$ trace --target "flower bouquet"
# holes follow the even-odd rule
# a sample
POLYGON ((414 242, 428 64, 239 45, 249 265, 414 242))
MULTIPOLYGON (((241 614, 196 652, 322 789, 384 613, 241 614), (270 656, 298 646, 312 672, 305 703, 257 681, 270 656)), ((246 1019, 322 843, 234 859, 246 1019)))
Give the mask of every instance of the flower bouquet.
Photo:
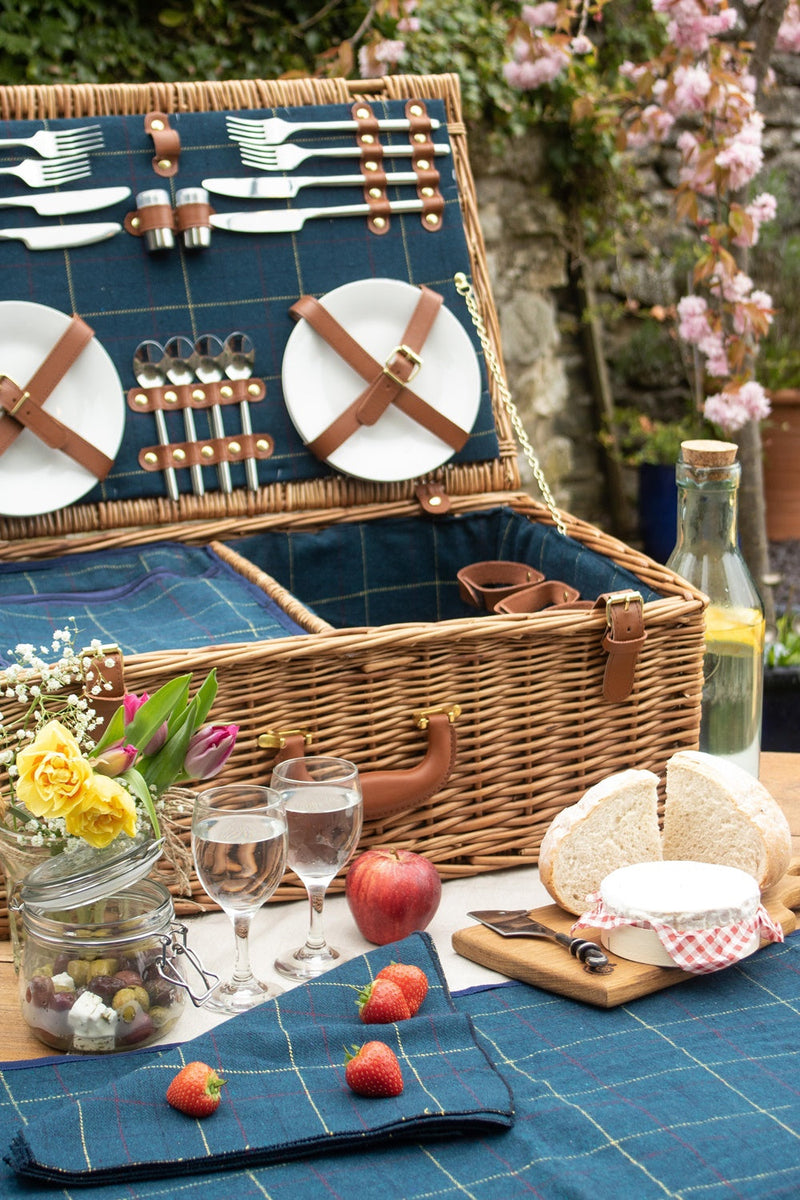
MULTIPOLYGON (((239 726, 205 723, 218 689, 214 670, 190 699, 191 674, 179 675, 150 695, 127 694, 104 728, 92 704, 104 687, 92 665, 105 652, 97 642, 81 653, 74 650, 74 629, 55 631, 51 650, 59 656, 56 662, 46 663, 32 646, 20 643, 13 653, 15 662, 0 675, 0 705, 13 711, 12 717, 0 712, 0 766, 6 777, 0 781, 0 856, 9 879, 16 883, 24 872, 14 868, 12 849, 24 855, 26 870, 36 849, 40 857, 87 846, 100 851, 127 840, 161 839, 168 835, 171 788, 185 782, 209 779, 222 769, 234 746, 239 726)), ((167 848, 180 854, 181 844, 176 836, 167 848)))

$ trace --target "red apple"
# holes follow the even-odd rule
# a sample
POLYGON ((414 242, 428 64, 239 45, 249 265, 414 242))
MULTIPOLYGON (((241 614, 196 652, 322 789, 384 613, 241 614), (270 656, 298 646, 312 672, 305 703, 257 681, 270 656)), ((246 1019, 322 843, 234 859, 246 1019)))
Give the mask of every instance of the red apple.
POLYGON ((352 914, 362 935, 373 944, 382 945, 403 938, 412 932, 425 929, 437 911, 441 897, 441 881, 434 865, 426 858, 410 851, 387 848, 376 848, 365 851, 355 859, 348 871, 346 879, 346 895, 352 914))

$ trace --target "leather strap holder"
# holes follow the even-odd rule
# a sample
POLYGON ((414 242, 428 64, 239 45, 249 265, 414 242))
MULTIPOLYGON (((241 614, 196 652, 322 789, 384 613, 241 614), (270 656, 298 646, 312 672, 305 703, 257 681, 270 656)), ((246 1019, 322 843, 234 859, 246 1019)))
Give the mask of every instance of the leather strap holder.
POLYGON ((307 448, 323 461, 364 424, 373 424, 391 403, 458 452, 470 435, 438 412, 407 387, 421 365, 419 351, 441 303, 441 297, 423 287, 421 298, 400 343, 392 352, 383 366, 362 348, 316 299, 306 294, 288 310, 294 320, 306 319, 312 327, 369 385, 320 435, 307 444, 307 448))
POLYGON ((603 693, 604 700, 614 703, 622 702, 629 697, 633 689, 638 658, 647 636, 644 625, 643 601, 641 595, 633 590, 601 594, 596 601, 580 601, 562 606, 564 610, 572 609, 605 614, 606 626, 602 641, 602 647, 608 654, 604 676, 603 693))
POLYGON ((464 602, 478 608, 493 612, 497 604, 509 596, 544 581, 544 574, 525 563, 502 560, 487 560, 470 564, 457 572, 460 596, 464 602))
POLYGON ((351 115, 357 126, 356 139, 361 150, 361 169, 365 177, 364 198, 370 210, 367 220, 368 227, 372 233, 379 235, 387 234, 390 227, 390 210, 385 189, 385 172, 383 168, 383 148, 380 143, 378 122, 370 105, 365 101, 357 101, 351 107, 351 115))
POLYGON ((123 223, 127 232, 137 237, 141 237, 151 230, 169 228, 172 232, 176 230, 175 210, 169 205, 153 204, 126 214, 123 223))
POLYGON ((195 203, 176 204, 174 211, 175 227, 180 234, 192 228, 210 228, 210 223, 209 217, 216 211, 209 203, 195 203))
POLYGON ((178 173, 181 148, 179 133, 170 126, 169 115, 159 111, 152 111, 145 116, 144 123, 145 132, 153 138, 155 153, 152 162, 153 169, 160 177, 171 177, 178 173))
POLYGON ((110 719, 123 702, 126 689, 124 681, 124 659, 117 645, 103 646, 99 655, 90 650, 82 652, 90 658, 90 665, 86 668, 84 695, 100 719, 103 731, 110 719))
POLYGON ((145 471, 160 471, 168 468, 181 469, 193 466, 212 466, 221 462, 238 463, 248 459, 265 460, 273 454, 275 440, 268 434, 254 433, 250 434, 237 434, 231 437, 206 439, 195 442, 184 442, 146 447, 140 450, 138 457, 139 464, 145 471))
POLYGON ((8 376, 0 375, 0 407, 6 412, 0 424, 0 454, 14 442, 25 427, 51 448, 57 449, 88 470, 98 480, 104 480, 113 466, 113 460, 74 431, 43 409, 42 405, 93 337, 93 330, 77 316, 73 316, 69 326, 23 389, 8 376))
POLYGON ((451 501, 442 484, 436 481, 417 482, 414 489, 416 497, 423 511, 433 516, 443 516, 451 509, 451 501))
MULTIPOLYGON (((426 753, 420 762, 412 768, 379 772, 358 772, 363 796, 364 820, 381 821, 397 813, 408 811, 423 804, 439 791, 448 780, 456 759, 457 743, 455 724, 462 709, 457 704, 448 708, 438 707, 422 710, 414 714, 414 721, 417 727, 427 732, 428 743, 426 753)), ((259 745, 263 748, 279 747, 274 762, 304 757, 311 739, 306 731, 295 730, 284 733, 272 731, 259 737, 259 745)))
POLYGON ((412 160, 414 170, 417 177, 417 195, 424 205, 420 217, 420 223, 426 231, 435 232, 441 229, 444 210, 444 199, 440 190, 440 173, 435 167, 434 147, 431 137, 431 124, 425 103, 421 100, 409 100, 405 106, 405 115, 409 123, 409 140, 415 151, 412 160))
POLYGON ((136 387, 129 389, 126 396, 128 406, 132 411, 147 413, 160 409, 166 411, 188 409, 207 409, 213 406, 235 405, 242 402, 257 403, 264 399, 267 387, 263 380, 251 377, 245 379, 174 385, 166 385, 146 388, 136 387))
POLYGON ((566 605, 571 605, 579 599, 579 590, 558 580, 544 580, 536 584, 515 591, 495 604, 493 611, 498 614, 533 614, 549 608, 560 608, 566 605))

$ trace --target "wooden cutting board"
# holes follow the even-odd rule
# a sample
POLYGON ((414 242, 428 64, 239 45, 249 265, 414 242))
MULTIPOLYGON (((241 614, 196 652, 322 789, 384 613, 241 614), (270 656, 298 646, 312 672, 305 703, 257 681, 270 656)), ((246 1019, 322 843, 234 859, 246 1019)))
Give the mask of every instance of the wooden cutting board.
MULTIPOLYGON (((610 974, 600 975, 589 972, 564 948, 552 941, 538 938, 505 938, 482 925, 476 923, 453 934, 451 943, 458 954, 506 976, 575 999, 601 1007, 613 1007, 685 981, 694 976, 678 968, 665 968, 614 958, 615 968, 610 974)), ((794 910, 800 906, 800 857, 792 860, 787 874, 776 885, 764 892, 762 900, 772 919, 781 926, 785 935, 798 928, 798 914, 794 910)), ((532 910, 530 916, 559 932, 568 934, 576 918, 555 904, 532 910)), ((600 931, 586 929, 581 931, 581 936, 600 942, 600 931)))

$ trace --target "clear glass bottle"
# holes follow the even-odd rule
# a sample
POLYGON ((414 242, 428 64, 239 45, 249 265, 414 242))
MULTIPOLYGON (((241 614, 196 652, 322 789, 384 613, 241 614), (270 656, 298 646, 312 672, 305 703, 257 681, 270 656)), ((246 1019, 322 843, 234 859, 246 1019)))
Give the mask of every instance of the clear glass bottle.
POLYGON ((706 623, 700 749, 738 764, 758 778, 759 771, 765 623, 763 602, 737 544, 737 502, 741 467, 736 461, 737 447, 732 443, 713 441, 684 441, 676 471, 678 490, 678 539, 667 566, 710 597, 705 617, 706 623))

